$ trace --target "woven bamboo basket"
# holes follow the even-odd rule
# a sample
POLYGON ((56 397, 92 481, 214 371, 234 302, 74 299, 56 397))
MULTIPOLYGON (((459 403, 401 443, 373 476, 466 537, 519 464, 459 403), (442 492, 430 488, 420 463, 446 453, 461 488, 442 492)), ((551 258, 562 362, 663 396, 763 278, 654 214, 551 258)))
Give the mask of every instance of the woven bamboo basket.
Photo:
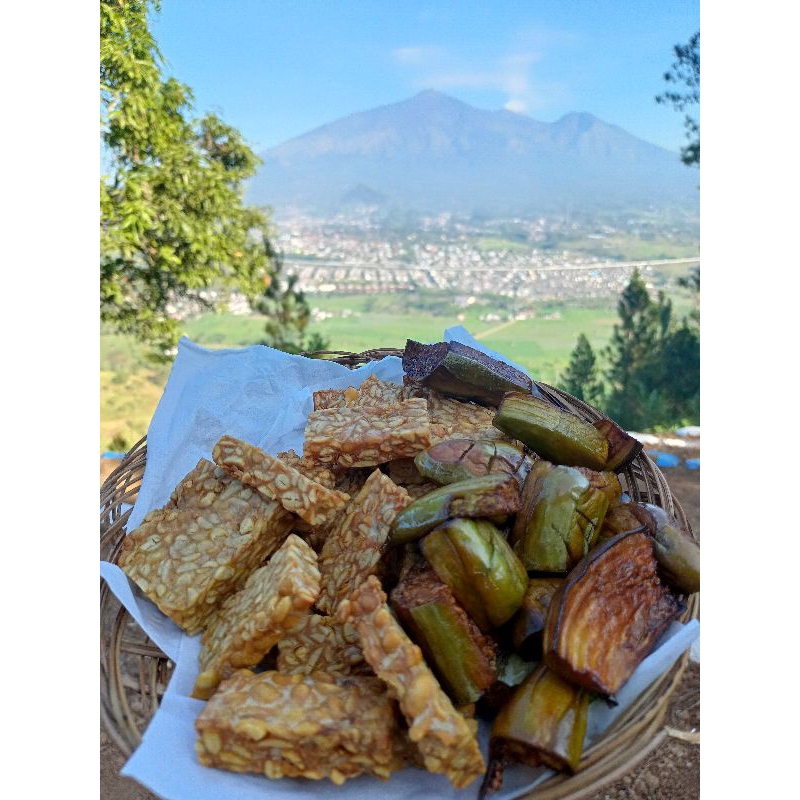
MULTIPOLYGON (((101 623, 101 722, 105 731, 124 755, 130 755, 140 742, 144 730, 157 709, 170 677, 174 665, 146 636, 101 580, 100 597, 101 623)), ((572 776, 556 775, 525 796, 533 800, 580 800, 623 776, 635 767, 666 738, 664 722, 669 700, 679 683, 688 661, 688 652, 666 673, 654 682, 582 755, 580 772, 572 776)), ((119 466, 106 480, 101 488, 100 539, 101 559, 116 563, 131 509, 122 510, 135 501, 146 466, 146 441, 143 437, 126 455, 119 466)), ((645 453, 641 453, 620 477, 623 488, 634 500, 656 504, 673 514, 691 530, 688 520, 659 469, 645 453)), ((549 400, 591 422, 603 417, 597 410, 566 393, 542 383, 536 385, 549 400)), ((319 351, 312 356, 334 360, 350 368, 390 355, 402 356, 402 349, 382 348, 357 354, 337 351, 319 351)), ((699 617, 699 594, 687 599, 681 622, 699 617)))

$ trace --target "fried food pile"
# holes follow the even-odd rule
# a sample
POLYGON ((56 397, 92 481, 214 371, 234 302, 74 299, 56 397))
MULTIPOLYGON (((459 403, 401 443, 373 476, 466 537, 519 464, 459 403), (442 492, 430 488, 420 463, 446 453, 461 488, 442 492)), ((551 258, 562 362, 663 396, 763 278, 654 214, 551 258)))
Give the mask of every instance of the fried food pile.
POLYGON ((445 776, 459 789, 483 777, 482 793, 500 788, 505 763, 515 761, 573 772, 579 769, 589 704, 597 698, 611 701, 683 606, 684 596, 699 589, 699 550, 691 534, 659 507, 627 502, 617 476, 642 448, 609 419, 593 425, 548 402, 525 375, 464 345, 407 343, 403 386, 370 377, 357 387, 316 391, 301 456, 291 450, 275 456, 226 434, 178 485, 165 507, 152 511, 124 541, 118 565, 159 608, 189 634, 203 634, 194 697, 208 701, 196 720, 198 761, 206 766, 234 771, 344 782, 364 773, 384 780, 408 763, 445 776), (493 721, 488 766, 478 746, 476 716, 493 721))

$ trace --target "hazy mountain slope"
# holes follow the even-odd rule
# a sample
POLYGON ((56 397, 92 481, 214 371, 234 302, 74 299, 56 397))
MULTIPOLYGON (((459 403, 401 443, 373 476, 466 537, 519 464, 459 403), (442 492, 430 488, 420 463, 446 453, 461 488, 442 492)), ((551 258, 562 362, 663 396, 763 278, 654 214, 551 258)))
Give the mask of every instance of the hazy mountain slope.
POLYGON ((279 209, 293 207, 324 212, 335 210, 357 190, 359 195, 380 198, 385 207, 431 212, 446 211, 515 214, 538 213, 559 208, 578 208, 697 204, 697 173, 680 164, 678 156, 585 113, 570 113, 554 123, 543 123, 513 112, 480 110, 441 93, 428 90, 408 100, 351 115, 306 133, 264 153, 264 165, 247 190, 249 202, 270 204, 279 209))

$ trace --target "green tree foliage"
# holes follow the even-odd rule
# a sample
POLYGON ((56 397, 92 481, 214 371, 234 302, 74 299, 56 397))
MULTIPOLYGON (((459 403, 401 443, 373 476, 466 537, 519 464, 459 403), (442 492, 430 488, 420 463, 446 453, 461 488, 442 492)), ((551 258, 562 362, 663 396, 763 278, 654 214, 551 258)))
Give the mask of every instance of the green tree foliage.
POLYGON ((693 307, 689 314, 688 320, 697 328, 699 328, 700 320, 700 267, 694 267, 688 276, 680 277, 677 282, 679 286, 688 290, 692 293, 693 301, 693 307))
POLYGON ((604 354, 607 360, 608 395, 603 409, 623 427, 638 430, 699 421, 699 328, 686 320, 676 326, 673 319, 671 302, 661 293, 654 302, 637 270, 618 301, 619 324, 615 325, 610 343, 604 354))
MULTIPOLYGON (((675 110, 683 112, 699 105, 700 97, 700 31, 692 36, 687 44, 674 46, 675 61, 663 77, 668 86, 664 92, 656 97, 656 103, 672 105, 675 110)), ((690 112, 685 114, 684 121, 685 132, 689 143, 681 150, 681 159, 687 165, 700 164, 700 130, 698 118, 690 112)))
POLYGON ((587 337, 581 333, 572 352, 568 366, 560 378, 560 387, 575 397, 594 406, 601 406, 603 401, 604 388, 599 379, 595 354, 587 337))
POLYGON ((101 320, 158 348, 162 355, 177 343, 179 323, 169 315, 169 305, 179 300, 194 301, 207 310, 214 306, 200 292, 212 286, 222 291, 234 287, 253 300, 267 286, 281 313, 270 321, 270 345, 297 339, 308 321, 308 309, 291 282, 285 285, 279 279, 280 264, 270 244, 271 227, 264 212, 243 206, 243 182, 254 174, 260 162, 236 130, 214 115, 192 118, 192 91, 175 79, 162 76, 163 58, 148 26, 148 11, 159 10, 158 0, 100 0, 101 63, 100 67, 101 133, 108 173, 101 179, 101 320))

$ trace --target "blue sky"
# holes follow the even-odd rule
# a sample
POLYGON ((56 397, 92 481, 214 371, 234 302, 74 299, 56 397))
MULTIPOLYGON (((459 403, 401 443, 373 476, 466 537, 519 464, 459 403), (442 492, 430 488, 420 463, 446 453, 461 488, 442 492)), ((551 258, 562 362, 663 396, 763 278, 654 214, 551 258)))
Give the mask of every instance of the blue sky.
POLYGON ((672 2, 591 0, 462 2, 372 2, 349 0, 162 0, 162 12, 154 17, 152 27, 172 74, 193 88, 198 112, 215 111, 237 128, 259 151, 350 113, 405 99, 425 88, 436 88, 483 109, 508 108, 548 122, 570 111, 588 111, 647 140, 677 152, 684 143, 682 115, 653 101, 664 86, 662 75, 673 62, 672 45, 686 41, 699 27, 699 0, 672 2))

